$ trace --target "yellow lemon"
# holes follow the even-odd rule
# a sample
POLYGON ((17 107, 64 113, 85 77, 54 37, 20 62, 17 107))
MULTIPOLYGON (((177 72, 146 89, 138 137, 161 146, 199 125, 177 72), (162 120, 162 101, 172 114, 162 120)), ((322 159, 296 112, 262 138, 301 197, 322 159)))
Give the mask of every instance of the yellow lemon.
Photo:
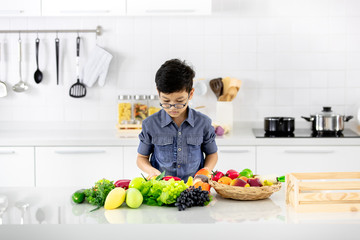
POLYGON ((119 188, 114 188, 114 189, 110 191, 105 200, 104 208, 108 210, 114 209, 119 207, 125 200, 126 191, 122 188, 118 187, 119 188))

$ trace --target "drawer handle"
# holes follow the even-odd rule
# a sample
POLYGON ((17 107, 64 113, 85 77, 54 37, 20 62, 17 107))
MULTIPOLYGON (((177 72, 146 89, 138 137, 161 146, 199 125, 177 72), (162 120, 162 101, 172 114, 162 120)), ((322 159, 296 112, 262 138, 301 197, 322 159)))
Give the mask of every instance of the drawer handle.
POLYGON ((9 150, 10 151, 3 150, 5 151, 0 151, 0 154, 5 154, 3 155, 8 154, 15 154, 15 151, 9 150))
POLYGON ((55 153, 60 154, 95 154, 104 153, 107 151, 103 150, 56 150, 55 153))
POLYGON ((248 150, 220 150, 221 153, 247 153, 251 151, 248 150))
POLYGON ((311 153, 320 154, 326 154, 333 153, 336 151, 332 150, 286 150, 283 152, 293 154, 293 153, 306 154, 313 154, 311 153))

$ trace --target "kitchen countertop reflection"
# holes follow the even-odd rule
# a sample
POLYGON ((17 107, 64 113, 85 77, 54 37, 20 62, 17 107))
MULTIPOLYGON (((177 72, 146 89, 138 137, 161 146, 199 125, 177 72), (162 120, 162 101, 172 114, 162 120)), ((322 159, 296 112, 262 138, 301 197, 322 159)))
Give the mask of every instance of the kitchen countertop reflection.
POLYGON ((285 193, 283 189, 278 192, 273 194, 270 198, 256 201, 238 201, 225 199, 213 192, 214 199, 208 206, 202 207, 193 207, 180 212, 174 207, 164 207, 148 206, 144 204, 139 209, 131 209, 127 207, 125 203, 119 208, 114 210, 106 210, 102 208, 93 212, 89 212, 96 207, 86 203, 82 204, 76 204, 72 202, 71 197, 72 193, 78 189, 53 187, 55 188, 0 188, 0 195, 8 197, 8 205, 2 216, 2 221, 4 225, 21 224, 164 224, 190 224, 197 223, 201 224, 228 223, 276 223, 280 224, 295 223, 360 223, 360 213, 312 213, 307 214, 294 212, 291 208, 287 208, 285 204, 285 193))

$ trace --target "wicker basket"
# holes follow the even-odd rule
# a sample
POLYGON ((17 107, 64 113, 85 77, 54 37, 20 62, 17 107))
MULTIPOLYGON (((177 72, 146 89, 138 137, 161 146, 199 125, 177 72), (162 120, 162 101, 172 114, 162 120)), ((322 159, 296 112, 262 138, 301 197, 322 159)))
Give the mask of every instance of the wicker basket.
POLYGON ((279 191, 281 187, 281 183, 278 183, 271 186, 255 187, 243 187, 231 186, 213 181, 209 180, 209 184, 213 187, 218 194, 224 198, 228 198, 238 200, 259 200, 268 198, 275 192, 279 191))

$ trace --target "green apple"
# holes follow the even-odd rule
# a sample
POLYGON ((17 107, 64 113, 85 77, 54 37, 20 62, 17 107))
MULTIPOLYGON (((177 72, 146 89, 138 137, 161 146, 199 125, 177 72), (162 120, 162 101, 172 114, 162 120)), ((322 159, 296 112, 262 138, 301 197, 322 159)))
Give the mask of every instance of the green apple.
POLYGON ((143 201, 143 197, 141 193, 138 189, 134 188, 128 188, 130 189, 126 190, 126 203, 128 207, 132 208, 136 208, 140 207, 143 201))
POLYGON ((244 176, 248 178, 252 178, 253 177, 253 173, 250 169, 246 168, 247 169, 243 169, 240 173, 240 176, 244 176))
POLYGON ((129 184, 129 188, 137 188, 135 189, 141 190, 142 186, 145 181, 146 180, 142 177, 137 177, 133 179, 132 179, 130 183, 129 184))

